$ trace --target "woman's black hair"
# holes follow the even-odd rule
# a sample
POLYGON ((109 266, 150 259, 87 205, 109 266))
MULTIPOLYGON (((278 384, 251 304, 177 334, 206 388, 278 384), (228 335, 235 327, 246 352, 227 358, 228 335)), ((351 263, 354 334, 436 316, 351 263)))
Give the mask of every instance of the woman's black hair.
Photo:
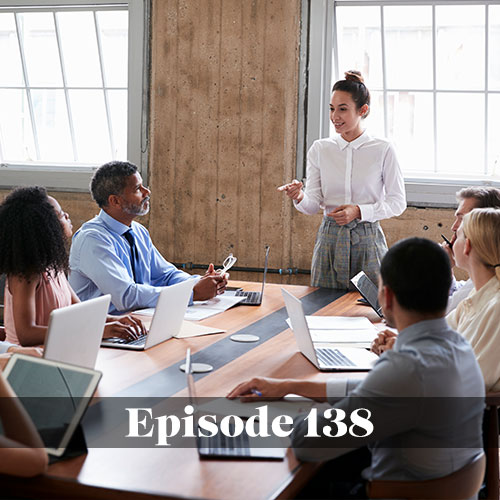
MULTIPOLYGON (((347 92, 349 93, 356 104, 356 108, 359 109, 366 104, 366 105, 370 106, 370 94, 364 82, 364 80, 360 72, 355 70, 352 70, 345 72, 345 79, 337 81, 332 88, 332 92, 337 90, 347 92)), ((369 114, 370 110, 368 107, 368 111, 364 114, 362 118, 366 118, 369 114)))
POLYGON ((0 274, 4 273, 29 279, 44 272, 64 272, 68 270, 68 260, 67 239, 64 234, 63 229, 55 210, 49 201, 45 187, 18 187, 10 193, 0 205, 0 274))

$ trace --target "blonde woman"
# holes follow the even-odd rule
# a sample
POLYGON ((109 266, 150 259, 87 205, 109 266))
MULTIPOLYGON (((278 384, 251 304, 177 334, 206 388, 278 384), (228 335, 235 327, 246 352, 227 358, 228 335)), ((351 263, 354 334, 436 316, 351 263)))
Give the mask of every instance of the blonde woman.
POLYGON ((467 271, 474 285, 474 289, 469 296, 465 299, 446 317, 448 324, 462 334, 470 343, 474 351, 485 380, 486 390, 500 391, 500 364, 498 360, 498 353, 500 349, 500 209, 486 208, 473 210, 464 216, 463 221, 457 232, 457 238, 453 246, 454 255, 458 267, 467 271))

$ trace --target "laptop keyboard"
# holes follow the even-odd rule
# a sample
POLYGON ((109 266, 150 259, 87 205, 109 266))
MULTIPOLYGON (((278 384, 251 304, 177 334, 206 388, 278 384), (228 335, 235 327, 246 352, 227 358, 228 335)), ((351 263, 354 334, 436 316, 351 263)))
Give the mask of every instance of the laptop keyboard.
POLYGON ((334 349, 323 348, 315 350, 319 361, 326 366, 350 366, 355 367, 356 365, 348 358, 339 351, 340 350, 334 349))
POLYGON ((244 296, 247 298, 242 302, 247 303, 256 303, 260 302, 261 298, 261 292, 257 292, 247 291, 238 290, 235 294, 237 297, 244 296))
MULTIPOLYGON (((200 440, 201 447, 208 449, 209 454, 211 455, 232 456, 230 455, 239 456, 249 456, 250 454, 249 440, 248 435, 244 432, 238 436, 232 437, 227 437, 219 430, 218 434, 212 437, 201 437, 200 440)), ((230 434, 234 433, 234 425, 230 424, 229 429, 230 434)))
POLYGON ((117 338, 105 339, 107 342, 111 342, 117 344, 137 345, 138 346, 144 345, 147 337, 147 334, 140 336, 136 339, 129 341, 125 339, 121 338, 117 338))

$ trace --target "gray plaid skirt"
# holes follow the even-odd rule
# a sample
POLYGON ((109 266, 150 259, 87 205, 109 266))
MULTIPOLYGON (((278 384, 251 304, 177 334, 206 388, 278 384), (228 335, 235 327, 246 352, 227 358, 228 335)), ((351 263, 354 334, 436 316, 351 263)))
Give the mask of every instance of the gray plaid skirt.
POLYGON ((388 249, 384 234, 379 223, 359 222, 355 220, 344 226, 339 226, 332 217, 325 216, 319 228, 313 253, 311 276, 311 285, 328 288, 348 289, 352 287, 349 280, 362 269, 372 281, 377 284, 381 260, 388 249))

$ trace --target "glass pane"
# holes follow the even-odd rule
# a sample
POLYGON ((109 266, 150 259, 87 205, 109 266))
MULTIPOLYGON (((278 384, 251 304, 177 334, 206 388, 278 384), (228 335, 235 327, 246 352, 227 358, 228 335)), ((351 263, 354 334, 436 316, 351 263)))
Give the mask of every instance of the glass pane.
POLYGON ((362 121, 364 128, 368 129, 369 133, 373 136, 381 137, 385 137, 384 120, 384 105, 383 92, 371 91, 370 94, 371 97, 370 112, 368 117, 362 121))
POLYGON ((114 147, 112 158, 116 160, 127 160, 127 90, 110 90, 108 93, 108 101, 112 126, 114 147))
POLYGON ((475 175, 484 173, 484 119, 485 99, 483 94, 461 94, 457 93, 449 94, 437 93, 437 119, 438 173, 475 175))
POLYGON ((38 87, 49 86, 62 86, 62 81, 60 63, 53 15, 50 13, 27 13, 23 14, 18 14, 19 29, 24 49, 29 85, 38 87))
POLYGON ((38 137, 41 161, 50 162, 73 162, 74 160, 71 138, 69 128, 67 110, 64 92, 61 90, 44 90, 32 90, 32 98, 38 137))
POLYGON ((382 75, 380 12, 379 7, 336 7, 338 36, 339 78, 342 79, 346 70, 360 70, 368 87, 381 89, 383 84, 382 75))
POLYGON ((99 90, 69 90, 70 104, 77 150, 78 161, 88 163, 103 163, 111 159, 111 152, 103 91, 99 90))
POLYGON ((84 87, 89 86, 97 87, 102 86, 102 82, 99 59, 94 19, 92 12, 60 12, 57 16, 64 67, 66 78, 66 82, 69 87, 74 86, 84 87))
POLYGON ((437 89, 484 89, 484 78, 485 69, 484 64, 485 22, 485 6, 458 6, 436 6, 437 39, 437 89))
POLYGON ((100 36, 103 61, 104 71, 105 85, 109 87, 127 87, 128 81, 128 11, 105 11, 97 13, 97 19, 100 36))
POLYGON ((488 174, 500 177, 500 142, 499 138, 500 136, 500 94, 490 94, 488 98, 489 99, 488 106, 488 174))
POLYGON ((488 47, 489 53, 489 80, 488 84, 490 89, 496 90, 500 90, 500 5, 491 5, 489 8, 489 43, 488 47))
POLYGON ((37 160, 30 115, 25 90, 4 89, 0 91, 0 146, 2 151, 3 161, 13 161, 28 162, 37 160))
POLYGON ((398 92, 400 93, 388 93, 388 135, 395 144, 400 164, 405 173, 413 172, 413 175, 428 172, 434 172, 434 144, 433 121, 433 98, 432 93, 416 92, 418 93, 398 92))
POLYGON ((432 89, 433 82, 432 67, 432 11, 430 6, 414 6, 410 7, 384 7, 385 42, 386 50, 386 80, 388 88, 417 89, 432 89), (409 53, 416 57, 408 57, 409 53))
POLYGON ((1 56, 0 61, 0 86, 22 86, 24 82, 18 42, 15 24, 15 19, 13 13, 0 14, 0 52, 1 56))

